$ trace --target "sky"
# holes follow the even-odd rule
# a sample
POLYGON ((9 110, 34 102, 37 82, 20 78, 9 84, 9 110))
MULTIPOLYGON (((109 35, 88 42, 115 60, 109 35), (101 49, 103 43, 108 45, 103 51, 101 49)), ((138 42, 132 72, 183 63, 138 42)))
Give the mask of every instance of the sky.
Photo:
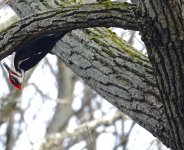
MULTIPOLYGON (((5 4, 1 4, 3 5, 3 9, 0 9, 0 23, 8 21, 11 16, 15 15, 14 11, 7 5, 5 4)), ((2 1, 3 0, 0 0, 0 5, 2 1)), ((0 8, 2 7, 1 5, 0 8)))

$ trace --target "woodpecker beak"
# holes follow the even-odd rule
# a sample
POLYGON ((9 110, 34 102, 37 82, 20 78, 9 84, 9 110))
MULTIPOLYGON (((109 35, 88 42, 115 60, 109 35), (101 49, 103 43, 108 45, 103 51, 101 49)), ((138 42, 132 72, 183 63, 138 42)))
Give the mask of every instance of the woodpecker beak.
POLYGON ((4 62, 3 63, 3 64, 9 73, 11 72, 11 70, 9 66, 4 62))

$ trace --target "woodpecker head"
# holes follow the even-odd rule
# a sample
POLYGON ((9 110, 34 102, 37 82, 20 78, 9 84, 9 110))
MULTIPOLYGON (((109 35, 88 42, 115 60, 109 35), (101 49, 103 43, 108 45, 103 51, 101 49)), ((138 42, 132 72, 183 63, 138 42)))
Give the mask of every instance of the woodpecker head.
POLYGON ((23 70, 21 70, 21 72, 16 71, 11 69, 4 61, 3 64, 7 70, 9 74, 9 80, 11 84, 20 90, 22 89, 22 85, 24 77, 24 73, 25 74, 23 70))

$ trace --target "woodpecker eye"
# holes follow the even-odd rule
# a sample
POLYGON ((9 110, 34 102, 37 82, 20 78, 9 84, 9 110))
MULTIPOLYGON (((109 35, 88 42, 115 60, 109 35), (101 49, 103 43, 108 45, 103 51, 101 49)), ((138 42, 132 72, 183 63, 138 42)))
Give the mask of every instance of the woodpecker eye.
POLYGON ((17 79, 12 76, 10 76, 10 81, 14 83, 15 84, 20 84, 18 80, 19 79, 17 79))
POLYGON ((12 71, 11 73, 14 75, 19 76, 18 74, 12 71))
POLYGON ((16 82, 13 77, 10 77, 10 81, 11 80, 16 83, 16 82))

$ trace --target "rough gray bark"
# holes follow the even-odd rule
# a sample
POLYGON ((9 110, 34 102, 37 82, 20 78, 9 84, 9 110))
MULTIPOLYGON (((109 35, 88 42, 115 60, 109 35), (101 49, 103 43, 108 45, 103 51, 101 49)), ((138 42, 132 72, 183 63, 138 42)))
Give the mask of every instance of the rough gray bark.
POLYGON ((167 131, 168 127, 165 121, 164 114, 162 106, 160 102, 159 95, 156 86, 152 70, 147 58, 140 53, 138 53, 132 48, 131 52, 134 56, 129 55, 126 50, 129 46, 125 47, 117 45, 117 41, 120 44, 122 45, 126 44, 122 40, 116 37, 109 33, 104 29, 88 29, 88 34, 78 31, 73 31, 70 36, 64 38, 59 42, 62 42, 62 47, 57 46, 56 51, 53 52, 66 63, 77 74, 91 87, 116 107, 124 112, 154 134, 155 131, 157 135, 163 133, 164 131, 167 136, 167 131), (98 41, 92 39, 87 35, 91 34, 96 35, 98 41), (160 123, 160 118, 164 122, 160 123), (104 37, 109 37, 105 40, 104 37), (71 41, 71 36, 73 38, 71 41), (115 42, 111 42, 115 40, 115 42), (149 126, 148 128, 145 126, 149 126))
MULTIPOLYGON (((183 112, 184 106, 183 102, 184 96, 184 70, 183 39, 184 35, 183 26, 182 9, 183 1, 178 1, 170 0, 166 2, 155 0, 145 1, 141 0, 133 1, 137 6, 130 4, 100 4, 84 5, 80 8, 74 7, 69 7, 60 11, 54 10, 46 14, 36 15, 23 19, 20 25, 14 24, 7 34, 5 31, 0 38, 1 41, 0 46, 0 58, 2 59, 13 51, 15 47, 22 43, 23 39, 28 40, 38 35, 43 35, 60 31, 86 27, 103 26, 108 27, 113 26, 137 30, 138 25, 148 51, 149 58, 153 65, 153 69, 147 58, 105 29, 90 29, 82 31, 74 31, 61 40, 62 47, 53 52, 59 57, 82 78, 96 91, 104 97, 115 106, 127 114, 142 126, 148 130, 162 141, 166 146, 180 150, 184 149, 184 133, 183 112), (51 24, 45 24, 43 17, 48 17, 46 22, 56 20, 51 24), (29 32, 27 39, 24 32, 25 29, 29 32), (70 23, 65 24, 66 19, 70 19, 70 23), (157 79, 157 85, 154 79, 155 72, 157 79), (63 15, 68 8, 68 15, 63 15), (36 24, 37 20, 36 17, 42 23, 36 24), (39 30, 33 30, 33 25, 39 30), (49 31, 43 30, 49 26, 49 31), (73 27, 75 22, 80 23, 73 27), (14 41, 10 40, 13 36, 14 41), (26 24, 30 21, 30 24, 26 24), (17 28, 19 32, 16 32, 17 28)), ((24 14, 24 11, 29 12, 39 11, 34 6, 34 2, 30 3, 29 1, 22 2, 18 0, 14 3, 14 7, 19 14, 24 14), (26 11, 26 7, 22 8, 20 4, 23 4, 28 7, 30 11, 26 11)), ((48 8, 44 4, 40 2, 40 8, 48 8)))
POLYGON ((6 30, 2 31, 0 37, 1 42, 0 45, 1 50, 0 55, 0 59, 2 59, 12 52, 16 48, 20 45, 34 39, 46 35, 44 34, 49 34, 57 32, 69 31, 80 28, 92 27, 99 26, 111 27, 111 26, 124 28, 138 30, 138 26, 136 24, 136 20, 134 17, 133 11, 136 7, 134 5, 128 4, 115 3, 114 5, 98 4, 87 4, 83 5, 75 6, 52 10, 33 15, 22 19, 11 26, 6 30))
POLYGON ((152 63, 156 74, 158 86, 162 102, 167 116, 168 124, 170 128, 170 139, 168 145, 174 149, 183 150, 184 148, 184 52, 184 20, 182 14, 182 7, 183 1, 170 0, 166 1, 154 0, 144 1, 140 0, 138 5, 142 6, 141 9, 142 14, 140 17, 146 18, 144 26, 140 25, 140 29, 142 36, 142 38, 146 45, 148 52, 149 59, 152 63))

